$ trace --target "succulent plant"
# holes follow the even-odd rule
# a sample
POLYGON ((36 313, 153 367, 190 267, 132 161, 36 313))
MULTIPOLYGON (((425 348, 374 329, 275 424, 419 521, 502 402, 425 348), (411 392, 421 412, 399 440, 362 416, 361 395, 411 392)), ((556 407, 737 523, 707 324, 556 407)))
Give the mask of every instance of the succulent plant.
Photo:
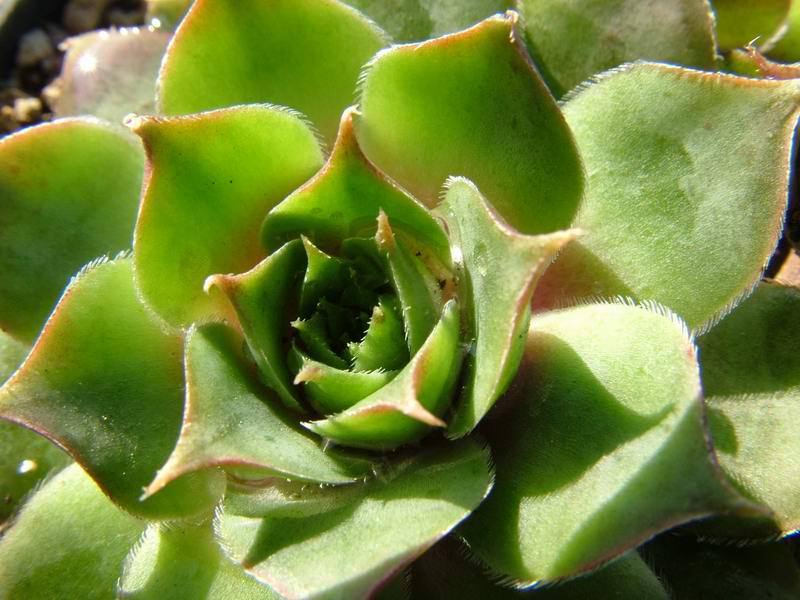
MULTIPOLYGON (((535 597, 720 597, 797 597, 800 571, 787 539, 800 528, 800 447, 792 425, 800 415, 800 289, 762 277, 781 234, 787 206, 794 131, 800 109, 800 82, 720 73, 712 14, 705 1, 451 1, 196 0, 174 33, 160 66, 153 114, 122 115, 143 105, 166 33, 115 34, 74 44, 61 83, 64 115, 89 111, 103 118, 68 116, 0 140, 0 292, 3 470, 6 526, 0 541, 0 598, 217 598, 504 597, 527 593, 535 597), (87 71, 104 71, 128 44, 142 44, 144 57, 129 77, 99 84, 87 71), (759 544, 743 550, 703 544, 696 539, 759 544)), ((742 45, 741 19, 769 10, 720 1, 719 39, 724 51, 742 45)), ((186 2, 152 2, 152 14, 179 20, 186 2)))

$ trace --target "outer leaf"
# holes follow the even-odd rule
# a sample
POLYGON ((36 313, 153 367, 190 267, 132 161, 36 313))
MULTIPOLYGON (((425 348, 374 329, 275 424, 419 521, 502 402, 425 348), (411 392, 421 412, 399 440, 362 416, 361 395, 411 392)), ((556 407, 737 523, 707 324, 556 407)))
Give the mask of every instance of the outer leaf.
MULTIPOLYGON (((721 465, 739 490, 748 497, 770 507, 774 512, 774 524, 751 533, 764 537, 800 530, 800 443, 795 429, 800 417, 800 319, 800 289, 771 283, 762 283, 750 298, 699 341, 704 386, 709 405, 709 423, 721 465)), ((726 535, 724 531, 715 528, 715 535, 726 535)), ((734 529, 727 534, 739 535, 741 531, 734 529)))
POLYGON ((140 187, 143 156, 137 144, 112 128, 97 121, 86 119, 67 119, 32 128, 0 140, 0 260, 0 326, 19 340, 32 341, 72 275, 85 263, 101 254, 118 252, 129 247, 140 187))
POLYGON ((355 460, 336 452, 325 452, 318 441, 297 426, 295 418, 284 410, 278 399, 264 390, 244 365, 240 352, 241 340, 236 338, 226 326, 209 325, 189 332, 186 343, 185 366, 187 385, 187 397, 181 436, 172 455, 148 489, 149 494, 154 493, 173 480, 192 471, 218 466, 247 468, 251 476, 253 471, 262 477, 275 474, 307 481, 334 484, 350 483, 370 470, 371 464, 365 460, 355 460))
POLYGON ((235 104, 268 102, 294 108, 308 116, 328 141, 333 141, 342 111, 353 102, 356 83, 361 66, 388 41, 385 34, 358 12, 334 0, 241 0, 234 2, 219 2, 212 0, 196 0, 175 35, 164 61, 159 80, 159 103, 161 111, 167 114, 186 114, 235 104))
POLYGON ((583 296, 620 294, 656 300, 679 313, 692 328, 702 329, 727 312, 758 279, 777 242, 786 205, 793 131, 797 120, 800 86, 796 81, 768 81, 692 71, 667 65, 634 64, 606 75, 573 95, 565 105, 565 114, 574 131, 589 174, 588 194, 575 224, 588 234, 568 247, 540 284, 540 302, 583 296))
POLYGON ((213 506, 221 490, 222 481, 210 473, 185 477, 159 495, 144 502, 140 501, 142 490, 169 455, 177 438, 181 420, 183 380, 180 367, 181 341, 179 336, 164 334, 155 320, 136 297, 132 280, 132 265, 128 258, 90 267, 81 273, 68 288, 30 354, 19 370, 0 390, 0 415, 38 431, 70 453, 113 500, 130 512, 153 518, 172 518, 205 510, 213 506))
POLYGON ((439 36, 464 29, 484 18, 512 7, 514 0, 348 0, 347 3, 359 9, 377 22, 399 42, 417 41, 439 36))
POLYGON ((119 587, 119 598, 135 600, 183 600, 190 598, 209 600, 279 600, 280 596, 269 588, 257 582, 223 555, 209 523, 199 525, 185 524, 179 527, 152 525, 147 529, 138 545, 128 557, 119 587))
POLYGON ((62 116, 90 114, 120 124, 129 113, 154 113, 155 84, 158 71, 169 37, 168 32, 143 28, 125 28, 91 32, 68 40, 66 54, 53 104, 55 115, 62 116))
POLYGON ((456 255, 462 256, 462 297, 469 298, 470 306, 468 339, 475 339, 474 346, 468 357, 467 383, 448 433, 459 438, 473 429, 504 391, 519 366, 530 319, 530 301, 537 281, 558 250, 576 236, 577 232, 569 231, 537 236, 522 235, 507 225, 470 181, 462 179, 449 180, 444 201, 440 208, 445 217, 456 255))
POLYGON ((479 504, 491 486, 487 452, 474 442, 467 440, 415 451, 411 457, 393 461, 385 475, 361 487, 361 497, 341 508, 308 517, 254 519, 223 512, 217 530, 234 558, 259 579, 268 583, 284 596, 309 598, 336 597, 353 599, 367 597, 393 574, 412 561, 451 529, 479 504))
POLYGON ((635 306, 599 304, 552 312, 533 319, 522 365, 504 406, 488 433, 497 467, 496 490, 466 525, 465 535, 473 550, 496 572, 525 583, 551 581, 588 571, 632 548, 656 533, 693 518, 749 507, 728 485, 712 461, 704 429, 698 368, 692 343, 678 319, 635 306))
POLYGON ((788 15, 784 24, 785 29, 781 28, 775 36, 765 44, 765 48, 770 56, 775 59, 782 62, 795 62, 800 61, 800 3, 792 1, 788 15))
POLYGON ((515 13, 487 19, 469 30, 420 44, 396 46, 379 54, 370 64, 361 85, 361 113, 356 122, 358 138, 368 158, 429 206, 434 206, 446 177, 462 174, 475 182, 509 224, 526 233, 542 233, 564 228, 571 222, 583 191, 583 174, 574 141, 552 97, 536 72, 520 40, 515 13))
POLYGON ((329 418, 304 424, 308 429, 337 443, 348 446, 372 449, 387 450, 421 439, 433 427, 442 427, 446 425, 440 418, 448 408, 461 363, 459 327, 459 308, 455 300, 451 300, 445 306, 439 321, 424 344, 404 369, 391 381, 347 410, 329 418))
MULTIPOLYGON (((62 468, 69 463, 69 458, 51 443, 37 434, 14 423, 0 422, 0 507, 0 524, 9 517, 23 497, 51 470, 62 468)), ((4 382, 24 359, 28 350, 27 346, 16 341, 4 333, 0 332, 0 382, 4 382)))
POLYGON ((310 181, 270 211, 265 220, 262 231, 264 245, 271 250, 292 239, 304 234, 323 248, 337 250, 342 241, 347 238, 372 234, 375 229, 375 221, 381 209, 386 213, 396 228, 412 238, 425 254, 424 258, 437 260, 447 266, 450 262, 448 240, 442 228, 423 206, 367 160, 357 142, 353 129, 353 109, 344 112, 335 146, 324 168, 310 181))
POLYGON ((716 31, 718 43, 721 49, 728 50, 745 46, 759 38, 766 39, 776 32, 787 17, 792 0, 760 0, 756 3, 745 0, 713 0, 713 5, 716 16, 716 31))
POLYGON ((733 598, 746 598, 752 600, 792 600, 800 597, 800 571, 787 542, 739 548, 700 544, 689 537, 664 535, 646 546, 643 553, 673 592, 673 597, 688 600, 725 600, 733 598))
POLYGON ((184 118, 139 118, 132 122, 133 130, 143 138, 148 154, 149 175, 136 228, 134 245, 137 285, 146 300, 165 320, 177 326, 205 319, 215 311, 212 302, 203 292, 204 279, 213 273, 239 272, 250 268, 265 255, 259 241, 259 224, 268 210, 316 171, 322 161, 322 155, 312 132, 297 115, 283 109, 261 105, 220 110, 184 118))
POLYGON ((714 69, 716 53, 712 15, 706 0, 606 0, 599 2, 592 0, 516 0, 522 16, 529 48, 546 81, 558 97, 593 75, 628 61, 643 59, 668 62, 708 69, 714 69))
POLYGON ((15 523, 0 541, 0 595, 4 598, 79 598, 87 600, 105 600, 113 595, 123 559, 144 528, 144 523, 121 511, 108 500, 78 465, 72 465, 54 477, 26 504, 15 523))
POLYGON ((411 572, 411 587, 414 598, 458 598, 462 600, 510 600, 516 598, 530 598, 545 600, 619 600, 626 599, 649 600, 667 600, 669 596, 655 575, 634 550, 598 571, 554 587, 526 593, 507 587, 501 587, 482 572, 479 566, 465 557, 468 551, 461 547, 451 538, 447 538, 436 545, 413 564, 411 572))

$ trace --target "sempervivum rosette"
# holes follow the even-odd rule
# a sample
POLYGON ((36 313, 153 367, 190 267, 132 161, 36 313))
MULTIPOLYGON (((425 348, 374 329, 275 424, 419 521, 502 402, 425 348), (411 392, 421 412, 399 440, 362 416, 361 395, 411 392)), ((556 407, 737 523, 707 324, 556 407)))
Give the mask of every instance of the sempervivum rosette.
MULTIPOLYGON (((171 40, 158 78, 158 115, 128 116, 126 124, 139 140, 95 120, 67 119, 12 136, 1 143, 3 188, 11 191, 0 310, 10 355, 32 350, 0 391, 0 415, 47 437, 75 460, 29 498, 0 542, 0 590, 8 596, 263 598, 512 595, 488 579, 527 588, 582 575, 618 559, 591 577, 540 595, 580 593, 582 584, 636 596, 665 597, 665 589, 646 561, 676 587, 692 569, 674 555, 695 552, 704 566, 714 562, 699 550, 661 539, 635 551, 656 534, 704 517, 683 532, 725 540, 767 540, 797 529, 798 508, 789 424, 797 409, 796 331, 782 331, 799 301, 796 288, 759 280, 779 234, 786 205, 791 140, 800 102, 797 82, 756 80, 656 63, 634 63, 605 73, 556 102, 553 93, 614 62, 608 55, 558 68, 534 16, 544 3, 520 2, 526 21, 513 12, 426 11, 430 24, 399 20, 368 1, 359 6, 403 40, 409 30, 442 33, 487 17, 467 29, 422 42, 388 46, 388 35, 357 10, 333 0, 223 2, 196 1, 171 40), (60 157, 63 147, 76 149, 69 177, 57 171, 35 186, 26 157, 60 157), (64 272, 105 251, 74 276, 39 333, 64 272), (125 252, 129 223, 138 204, 131 253, 125 252), (526 38, 550 84, 548 89, 528 53, 526 38), (20 303, 30 289, 36 304, 20 303), (771 357, 763 350, 780 338, 771 357)), ((678 2, 664 13, 691 30, 695 46, 680 59, 705 68, 713 58, 713 39, 705 3, 678 2)), ((769 545, 775 564, 793 564, 784 547, 769 545)), ((65 460, 34 446, 29 460, 65 460)))

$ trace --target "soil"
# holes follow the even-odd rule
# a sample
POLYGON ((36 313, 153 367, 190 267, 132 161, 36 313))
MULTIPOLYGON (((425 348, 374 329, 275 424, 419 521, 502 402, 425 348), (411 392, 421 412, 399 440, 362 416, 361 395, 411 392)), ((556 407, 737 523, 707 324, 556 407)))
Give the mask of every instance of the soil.
POLYGON ((52 119, 52 112, 49 104, 47 87, 60 73, 63 56, 62 43, 69 37, 100 28, 137 26, 144 24, 145 12, 145 0, 69 0, 61 11, 56 11, 55 18, 44 18, 23 34, 16 48, 16 58, 10 72, 5 74, 0 84, 0 136, 33 125, 52 119))

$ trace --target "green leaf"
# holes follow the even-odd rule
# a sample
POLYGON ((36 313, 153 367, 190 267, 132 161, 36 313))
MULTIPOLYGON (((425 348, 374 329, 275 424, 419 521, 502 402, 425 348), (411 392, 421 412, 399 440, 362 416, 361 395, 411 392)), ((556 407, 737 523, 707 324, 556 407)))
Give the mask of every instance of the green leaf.
POLYGON ((713 0, 713 6, 716 17, 716 34, 719 47, 723 50, 729 50, 746 46, 759 38, 763 41, 770 37, 776 32, 787 17, 792 0, 761 0, 754 2, 747 0, 713 0))
POLYGON ((775 247, 786 208, 791 147, 800 99, 800 85, 795 81, 765 81, 694 71, 666 65, 634 64, 608 74, 573 95, 563 108, 577 139, 589 175, 587 196, 574 225, 587 233, 582 239, 568 246, 540 283, 535 302, 553 305, 574 297, 622 295, 655 300, 679 313, 692 328, 702 330, 724 315, 760 277, 764 266, 775 247))
POLYGON ((395 227, 424 250, 428 261, 437 260, 445 266, 450 264, 449 246, 447 238, 441 227, 422 205, 380 171, 366 159, 357 142, 353 129, 353 112, 351 108, 342 115, 338 138, 326 165, 314 178, 270 211, 264 222, 262 234, 265 247, 272 250, 289 240, 304 235, 323 248, 335 251, 346 238, 369 236, 375 231, 375 221, 381 209, 387 214, 395 227))
POLYGON ((32 342, 72 275, 91 259, 103 254, 114 254, 129 247, 135 219, 142 176, 143 154, 137 144, 109 126, 91 119, 66 119, 28 129, 0 140, 0 261, 0 327, 21 341, 32 342))
POLYGON ((181 336, 163 333, 159 325, 137 298, 132 281, 132 265, 129 258, 91 265, 79 274, 67 289, 31 353, 17 372, 0 390, 0 415, 39 432, 67 451, 114 501, 131 513, 152 518, 174 518, 207 510, 213 506, 222 490, 223 479, 215 473, 186 476, 148 501, 140 501, 143 487, 148 484, 169 455, 178 437, 183 405, 183 379, 181 367, 181 336))
POLYGON ((430 207, 435 205, 447 176, 462 175, 474 181, 508 223, 525 233, 543 233, 569 227, 583 192, 583 173, 572 136, 554 100, 536 72, 522 44, 514 13, 487 19, 469 30, 425 43, 397 46, 379 53, 367 68, 361 87, 360 114, 355 121, 358 138, 367 157, 430 207))
POLYGON ((193 0, 146 0, 147 11, 145 21, 151 23, 154 19, 158 19, 158 25, 168 29, 174 29, 181 20, 188 10, 193 0))
POLYGON ((403 321, 400 304, 396 299, 386 296, 381 296, 372 313, 366 334, 361 342, 352 346, 353 366, 356 371, 393 370, 401 369, 409 360, 408 348, 406 344, 403 321))
POLYGON ((478 21, 495 13, 500 13, 513 6, 513 0, 347 0, 347 3, 362 11, 389 32, 397 42, 419 41, 458 31, 472 25, 478 21))
POLYGON ((347 266, 340 260, 330 256, 319 249, 306 236, 301 236, 302 242, 306 252, 307 264, 305 275, 302 283, 299 312, 301 316, 309 316, 323 297, 344 287, 347 275, 347 266))
POLYGON ((137 118, 130 125, 143 139, 147 150, 149 175, 136 228, 134 247, 137 285, 147 303, 164 319, 174 325, 188 325, 193 322, 207 320, 215 311, 213 303, 202 291, 205 278, 214 273, 240 272, 250 268, 265 256, 258 237, 260 224, 268 210, 314 173, 322 163, 322 155, 312 131, 297 115, 286 110, 263 105, 232 108, 184 118, 137 118))
POLYGON ((676 598, 683 600, 724 600, 736 598, 746 598, 750 600, 794 600, 800 596, 800 570, 788 542, 768 544, 746 547, 727 547, 699 543, 690 537, 685 536, 663 535, 644 547, 643 553, 676 598))
POLYGON ((796 430, 800 417, 800 319, 800 289, 772 283, 762 283, 748 299, 699 341, 703 381, 709 409, 709 422, 720 464, 737 488, 746 496, 774 510, 773 524, 763 524, 750 532, 715 527, 712 535, 737 537, 743 534, 767 538, 790 533, 800 528, 800 496, 797 483, 800 479, 800 443, 796 430))
POLYGON ((119 587, 119 597, 128 600, 183 600, 189 598, 208 600, 280 600, 280 596, 268 587, 257 582, 224 556, 209 522, 198 525, 186 524, 176 526, 152 525, 148 527, 139 543, 127 559, 119 587))
POLYGON ((143 530, 145 524, 120 510, 109 501, 78 465, 72 465, 47 482, 26 504, 14 524, 0 540, 0 592, 7 598, 79 598, 87 600, 105 600, 113 596, 124 558, 143 530))
MULTIPOLYGON (((391 462, 381 476, 365 484, 359 484, 359 496, 344 506, 305 517, 260 519, 235 515, 227 511, 222 514, 217 528, 224 545, 235 559, 257 578, 269 584, 284 596, 311 598, 323 597, 356 598, 368 597, 395 572, 403 568, 454 527, 480 503, 491 486, 488 452, 473 441, 464 440, 414 451, 391 462)), ((329 493, 340 494, 336 487, 329 493)))
MULTIPOLYGON (((44 477, 53 470, 61 469, 70 462, 68 456, 48 441, 35 433, 16 424, 0 421, 0 495, 0 525, 12 514, 23 497, 44 477)), ((16 369, 24 359, 28 351, 27 346, 16 341, 5 333, 0 332, 0 383, 4 382, 16 369)))
POLYGON ((404 334, 410 355, 415 355, 425 342, 438 320, 442 304, 442 299, 432 275, 421 261, 411 256, 407 249, 395 237, 386 214, 381 210, 378 216, 378 226, 375 238, 378 249, 386 261, 391 282, 397 296, 403 316, 404 334))
POLYGON ((508 600, 523 598, 532 598, 538 600, 621 600, 626 599, 649 600, 667 600, 669 596, 655 575, 635 551, 626 554, 598 571, 582 577, 561 583, 557 586, 526 592, 501 585, 491 580, 474 561, 467 558, 468 550, 462 547, 452 538, 445 538, 411 565, 411 588, 413 598, 458 598, 464 600, 508 600))
POLYGON ((186 340, 185 368, 187 383, 187 398, 182 431, 174 451, 147 490, 150 495, 184 474, 213 467, 243 467, 249 479, 277 475, 307 481, 335 484, 350 483, 370 470, 371 464, 366 460, 352 459, 340 452, 326 451, 321 448, 320 441, 301 429, 294 418, 282 406, 279 400, 262 388, 243 363, 241 343, 227 326, 207 325, 190 331, 186 340))
POLYGON ((642 59, 673 63, 707 69, 715 68, 716 51, 713 27, 713 17, 706 0, 569 0, 517 0, 527 38, 528 46, 545 79, 558 97, 593 75, 626 62, 642 59))
POLYGON ((89 114, 120 125, 129 113, 155 113, 155 84, 162 58, 170 37, 168 32, 146 28, 125 28, 96 31, 68 39, 65 43, 67 49, 52 105, 56 116, 85 115, 89 114))
POLYGON ((465 535, 472 549, 497 573, 525 584, 549 582, 590 570, 616 557, 658 532, 683 522, 716 513, 758 510, 734 492, 710 457, 700 393, 699 372, 691 339, 677 318, 660 310, 617 304, 595 304, 550 313, 533 318, 522 364, 503 404, 498 405, 486 431, 497 468, 495 491, 466 524, 465 535))
POLYGON ((506 389, 519 364, 524 346, 530 318, 530 301, 537 281, 561 247, 573 239, 578 232, 568 231, 536 236, 523 235, 508 226, 470 181, 459 178, 448 180, 447 190, 443 203, 438 209, 445 217, 455 253, 461 257, 462 274, 459 283, 462 288, 461 296, 469 301, 467 320, 469 324, 467 339, 474 339, 474 346, 467 359, 467 383, 448 431, 451 436, 460 437, 471 431, 506 389))
MULTIPOLYGON (((305 410, 293 385, 286 359, 287 330, 292 320, 290 313, 291 303, 297 298, 305 265, 305 255, 300 239, 288 243, 246 273, 235 275, 213 275, 207 279, 206 288, 210 295, 221 294, 232 306, 243 332, 249 348, 264 380, 275 391, 286 406, 301 413, 305 410)), ((305 329, 295 321, 294 328, 305 329)))
POLYGON ((295 349, 299 366, 294 380, 295 384, 303 384, 304 393, 319 412, 326 414, 344 411, 381 388, 397 375, 397 371, 350 371, 334 367, 314 360, 295 349))
POLYGON ((196 2, 179 27, 168 50, 160 73, 158 102, 162 112, 170 115, 193 113, 214 108, 247 103, 272 103, 297 109, 309 117, 328 142, 334 139, 341 112, 354 101, 354 92, 361 66, 389 40, 380 29, 358 12, 334 0, 240 0, 236 2, 196 2))
POLYGON ((439 321, 424 344, 402 371, 383 387, 345 411, 326 419, 304 423, 308 429, 341 445, 379 450, 388 450, 418 440, 430 431, 430 427, 444 427, 445 423, 440 419, 448 408, 461 363, 459 324, 459 308, 455 300, 450 300, 445 306, 439 321))
POLYGON ((790 7, 784 26, 773 39, 769 40, 765 45, 765 49, 769 56, 779 61, 787 63, 800 61, 800 3, 792 1, 790 7))

